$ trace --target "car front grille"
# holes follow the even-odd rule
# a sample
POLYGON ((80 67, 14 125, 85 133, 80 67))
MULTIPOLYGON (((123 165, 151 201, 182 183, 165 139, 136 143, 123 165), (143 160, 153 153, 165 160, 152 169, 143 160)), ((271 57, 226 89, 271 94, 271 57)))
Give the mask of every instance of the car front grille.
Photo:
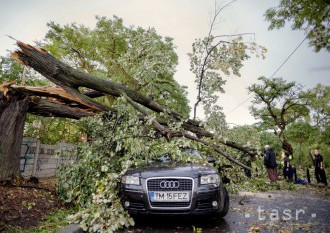
POLYGON ((191 204, 192 197, 193 183, 193 179, 189 178, 181 178, 163 177, 165 178, 159 177, 161 178, 152 178, 148 180, 147 181, 147 185, 148 193, 153 192, 178 192, 182 191, 186 192, 190 192, 190 198, 189 202, 154 202, 150 201, 150 199, 149 194, 148 197, 150 202, 150 206, 153 208, 163 208, 167 209, 176 208, 189 208, 191 204), (162 187, 161 182, 170 182, 170 183, 174 182, 179 185, 174 185, 177 187, 162 187))
POLYGON ((149 179, 147 183, 148 191, 192 191, 193 181, 192 179, 182 178, 159 178, 155 179, 149 179), (177 188, 162 188, 160 184, 163 181, 178 181, 179 183, 179 187, 177 188))

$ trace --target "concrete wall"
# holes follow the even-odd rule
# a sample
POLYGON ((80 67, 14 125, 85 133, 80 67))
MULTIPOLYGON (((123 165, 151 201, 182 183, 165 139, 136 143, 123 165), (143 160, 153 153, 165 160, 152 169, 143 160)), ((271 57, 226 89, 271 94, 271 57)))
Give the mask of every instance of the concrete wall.
POLYGON ((56 176, 59 166, 66 163, 75 161, 76 155, 70 150, 75 147, 75 145, 66 143, 61 143, 54 145, 41 144, 40 141, 34 138, 23 138, 21 153, 21 166, 20 168, 22 176, 27 177, 35 176, 36 177, 49 177, 56 176))

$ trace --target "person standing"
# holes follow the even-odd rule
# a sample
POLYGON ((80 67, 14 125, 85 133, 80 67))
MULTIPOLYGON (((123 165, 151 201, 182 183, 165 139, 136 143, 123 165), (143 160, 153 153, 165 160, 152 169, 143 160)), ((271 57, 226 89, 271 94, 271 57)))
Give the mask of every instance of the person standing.
POLYGON ((283 175, 286 180, 292 182, 293 180, 293 168, 291 164, 290 163, 290 155, 289 153, 285 151, 285 156, 283 160, 283 175))
POLYGON ((268 145, 265 146, 264 159, 264 164, 267 170, 268 176, 271 182, 276 182, 277 180, 277 171, 276 156, 275 151, 268 145))
POLYGON ((319 153, 318 149, 315 149, 314 154, 314 159, 313 157, 314 162, 314 166, 315 170, 314 169, 316 179, 318 183, 320 182, 325 184, 326 185, 327 185, 327 181, 325 172, 324 165, 323 156, 319 153))

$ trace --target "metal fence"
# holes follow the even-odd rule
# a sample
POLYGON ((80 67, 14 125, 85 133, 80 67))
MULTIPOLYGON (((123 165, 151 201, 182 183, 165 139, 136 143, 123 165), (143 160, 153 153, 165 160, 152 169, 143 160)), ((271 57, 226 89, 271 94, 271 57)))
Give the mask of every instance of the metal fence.
POLYGON ((73 153, 75 146, 74 144, 64 143, 60 143, 53 145, 41 144, 40 141, 34 138, 23 138, 21 153, 20 171, 22 176, 27 177, 35 176, 36 177, 49 177, 56 176, 60 165, 75 161, 76 155, 73 153))

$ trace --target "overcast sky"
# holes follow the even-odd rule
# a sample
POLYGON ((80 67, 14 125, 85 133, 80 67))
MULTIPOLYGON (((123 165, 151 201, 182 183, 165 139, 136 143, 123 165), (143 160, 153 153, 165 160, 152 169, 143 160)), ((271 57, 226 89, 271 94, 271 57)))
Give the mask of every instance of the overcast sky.
MULTIPOLYGON (((47 31, 46 22, 53 21, 61 24, 65 24, 74 22, 92 27, 95 25, 95 15, 111 17, 115 15, 124 19, 124 25, 134 25, 146 28, 153 27, 163 36, 168 36, 173 38, 179 58, 179 64, 175 78, 180 84, 188 86, 190 105, 192 106, 196 98, 196 88, 193 82, 194 77, 190 70, 190 65, 187 53, 191 51, 191 46, 195 39, 205 37, 208 31, 211 13, 214 8, 214 0, 55 0, 0 0, 0 56, 7 55, 7 50, 15 50, 14 41, 4 35, 9 35, 26 43, 33 44, 33 40, 41 40, 47 31)), ((242 77, 227 77, 226 93, 220 96, 219 105, 223 107, 227 122, 241 125, 256 122, 247 109, 251 105, 247 89, 250 84, 257 82, 258 77, 263 76, 270 77, 282 63, 304 38, 304 33, 290 30, 289 26, 284 29, 268 31, 268 24, 264 19, 263 15, 266 9, 276 5, 278 1, 270 0, 237 0, 223 11, 215 34, 255 33, 255 37, 247 35, 246 40, 254 40, 268 49, 265 60, 254 58, 246 62, 241 72, 242 77)), ((325 52, 313 53, 306 40, 274 77, 282 77, 289 81, 295 81, 302 84, 307 88, 312 88, 318 83, 325 85, 330 85, 330 54, 325 52)), ((219 6, 230 1, 218 1, 219 6)))

